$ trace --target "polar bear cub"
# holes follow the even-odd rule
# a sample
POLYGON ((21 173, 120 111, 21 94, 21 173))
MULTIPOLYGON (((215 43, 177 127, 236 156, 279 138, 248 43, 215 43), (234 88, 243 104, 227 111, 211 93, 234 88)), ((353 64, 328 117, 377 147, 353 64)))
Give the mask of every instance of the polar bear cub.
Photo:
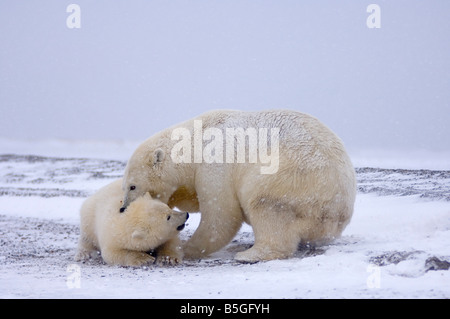
POLYGON ((122 180, 120 179, 104 187, 84 202, 80 211, 80 235, 77 253, 74 257, 76 261, 88 259, 100 250, 102 257, 107 264, 130 266, 138 266, 154 262, 155 258, 146 252, 156 250, 156 262, 174 264, 181 263, 183 257, 183 253, 180 240, 177 233, 184 228, 189 213, 183 213, 172 210, 165 204, 157 200, 152 199, 148 192, 129 205, 123 213, 118 212, 122 204, 123 193, 121 189, 122 180))

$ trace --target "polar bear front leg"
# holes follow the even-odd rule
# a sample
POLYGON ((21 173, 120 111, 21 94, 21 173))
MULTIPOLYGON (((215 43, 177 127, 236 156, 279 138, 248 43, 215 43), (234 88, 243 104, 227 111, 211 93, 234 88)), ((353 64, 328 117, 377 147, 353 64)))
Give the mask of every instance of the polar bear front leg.
POLYGON ((242 225, 243 218, 240 206, 238 202, 229 198, 225 201, 227 205, 219 205, 214 202, 207 202, 206 204, 200 205, 201 219, 199 226, 191 238, 189 239, 184 248, 185 258, 190 259, 200 258, 208 255, 222 248, 230 242, 242 225))
POLYGON ((300 239, 297 222, 288 218, 279 218, 282 217, 273 212, 267 213, 259 211, 254 211, 249 215, 257 217, 250 220, 255 236, 255 243, 250 249, 240 252, 235 255, 235 260, 242 262, 252 263, 260 261, 264 261, 278 259, 283 259, 291 257, 297 249, 300 239))

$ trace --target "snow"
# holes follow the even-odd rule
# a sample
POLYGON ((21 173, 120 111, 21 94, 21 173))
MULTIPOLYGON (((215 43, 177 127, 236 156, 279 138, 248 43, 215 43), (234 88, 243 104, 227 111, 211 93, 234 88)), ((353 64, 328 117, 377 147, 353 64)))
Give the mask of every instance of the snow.
POLYGON ((350 154, 352 158, 353 162, 356 167, 374 167, 410 169, 422 169, 445 170, 450 170, 450 151, 433 151, 421 149, 411 150, 362 149, 350 150, 350 154))
MULTIPOLYGON (((125 162, 138 143, 127 141, 20 141, 0 139, 0 298, 450 298, 450 270, 427 270, 427 259, 434 257, 450 262, 450 168, 446 157, 423 153, 405 162, 405 156, 390 154, 388 160, 376 151, 377 158, 351 156, 356 167, 382 167, 381 171, 358 169, 359 189, 353 219, 340 238, 325 247, 301 247, 293 258, 252 264, 237 263, 232 259, 235 253, 248 248, 254 242, 251 227, 245 224, 231 243, 220 251, 200 261, 185 261, 183 265, 175 267, 150 266, 137 268, 109 266, 97 259, 82 263, 73 262, 78 236, 78 211, 86 196, 121 175, 125 162), (437 174, 429 174, 429 169, 442 170, 437 174)), ((180 233, 183 240, 187 239, 193 233, 199 222, 200 214, 191 214, 187 227, 180 233)))

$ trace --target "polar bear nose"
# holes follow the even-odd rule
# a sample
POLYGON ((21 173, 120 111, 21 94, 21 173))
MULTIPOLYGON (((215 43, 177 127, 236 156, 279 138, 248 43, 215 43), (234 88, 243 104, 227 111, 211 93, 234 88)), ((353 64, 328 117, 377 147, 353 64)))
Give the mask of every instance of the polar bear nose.
MULTIPOLYGON (((180 231, 184 229, 185 227, 185 223, 182 223, 184 224, 178 226, 177 229, 177 231, 180 231)), ((189 217, 189 213, 186 212, 186 221, 189 217)))

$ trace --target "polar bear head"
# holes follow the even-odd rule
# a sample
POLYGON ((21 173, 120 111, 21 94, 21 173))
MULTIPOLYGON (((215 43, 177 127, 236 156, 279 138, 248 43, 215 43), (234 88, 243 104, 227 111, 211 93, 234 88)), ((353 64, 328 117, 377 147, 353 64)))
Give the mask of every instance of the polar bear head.
POLYGON ((165 204, 152 198, 148 192, 145 195, 138 198, 134 201, 121 213, 117 212, 115 216, 113 232, 116 234, 116 239, 122 242, 123 247, 130 250, 147 251, 154 249, 160 246, 177 235, 184 227, 189 214, 175 211, 171 209, 165 204))
POLYGON ((162 147, 153 147, 151 141, 146 141, 138 147, 132 156, 129 160, 125 169, 122 188, 125 195, 120 211, 123 212, 134 200, 148 192, 153 196, 165 203, 167 203, 171 194, 177 189, 177 184, 179 177, 176 169, 172 164, 171 159, 167 159, 166 152, 162 147))

